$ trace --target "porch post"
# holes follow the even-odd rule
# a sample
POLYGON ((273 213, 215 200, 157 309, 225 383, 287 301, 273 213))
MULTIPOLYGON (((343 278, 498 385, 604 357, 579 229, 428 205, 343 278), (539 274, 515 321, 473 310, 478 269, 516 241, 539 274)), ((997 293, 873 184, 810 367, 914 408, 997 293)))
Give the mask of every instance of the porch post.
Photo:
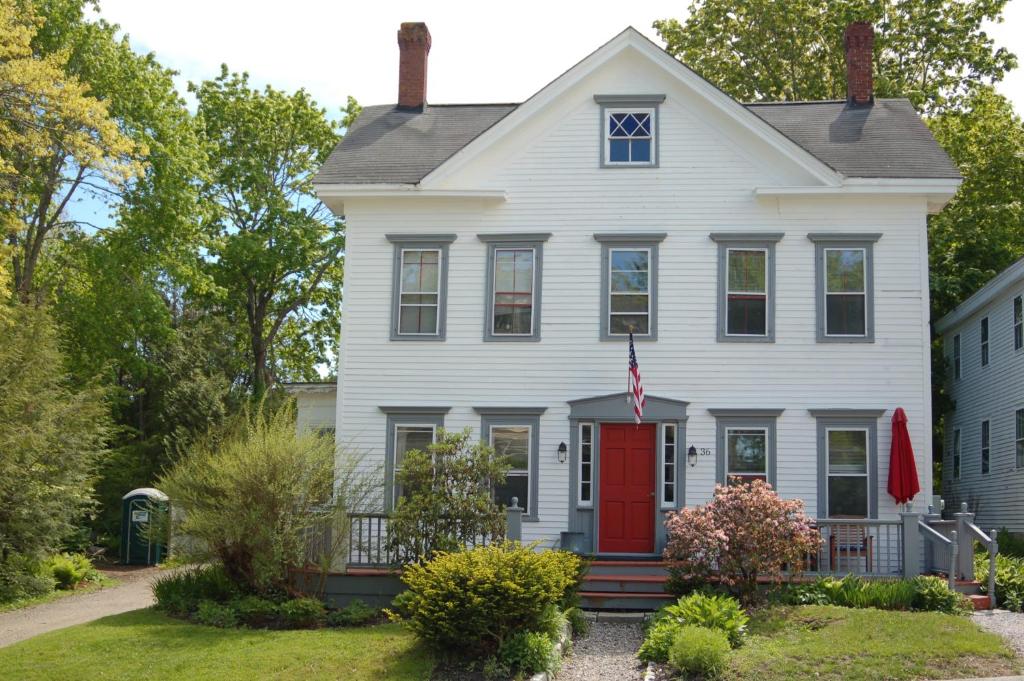
POLYGON ((518 501, 518 497, 512 497, 510 506, 506 508, 507 519, 506 532, 506 539, 514 541, 522 541, 522 519, 523 509, 519 507, 518 501))
POLYGON ((922 549, 923 545, 918 525, 920 514, 912 512, 900 512, 902 524, 902 573, 904 578, 911 578, 921 574, 922 558, 922 549))
POLYGON ((975 514, 968 512, 966 503, 962 503, 958 513, 953 514, 956 521, 956 531, 961 543, 959 547, 959 559, 957 565, 958 578, 970 581, 974 580, 973 567, 973 550, 974 536, 968 529, 967 525, 973 522, 975 514))

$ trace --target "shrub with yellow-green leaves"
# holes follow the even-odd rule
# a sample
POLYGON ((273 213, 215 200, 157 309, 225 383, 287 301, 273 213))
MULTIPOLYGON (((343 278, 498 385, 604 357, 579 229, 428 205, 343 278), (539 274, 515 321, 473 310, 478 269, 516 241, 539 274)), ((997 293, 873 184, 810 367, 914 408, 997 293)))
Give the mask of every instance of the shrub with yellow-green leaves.
POLYGON ((582 560, 574 554, 558 551, 537 551, 514 542, 504 542, 463 552, 441 553, 429 562, 406 567, 402 578, 408 588, 394 601, 399 612, 419 638, 435 650, 472 658, 494 654, 508 638, 521 631, 541 631, 544 627, 545 610, 553 606, 562 608, 573 599, 581 577, 582 560))

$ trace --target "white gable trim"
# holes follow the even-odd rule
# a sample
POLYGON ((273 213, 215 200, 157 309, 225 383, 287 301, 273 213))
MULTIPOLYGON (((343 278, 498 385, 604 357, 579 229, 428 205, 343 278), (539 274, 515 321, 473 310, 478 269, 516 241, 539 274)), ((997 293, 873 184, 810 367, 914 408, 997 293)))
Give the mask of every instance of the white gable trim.
POLYGON ((426 187, 442 181, 472 161, 506 134, 544 109, 555 99, 628 47, 634 48, 716 106, 721 113, 747 129, 779 153, 828 186, 836 186, 842 183, 842 176, 699 75, 633 28, 630 26, 539 91, 424 177, 419 184, 426 187))

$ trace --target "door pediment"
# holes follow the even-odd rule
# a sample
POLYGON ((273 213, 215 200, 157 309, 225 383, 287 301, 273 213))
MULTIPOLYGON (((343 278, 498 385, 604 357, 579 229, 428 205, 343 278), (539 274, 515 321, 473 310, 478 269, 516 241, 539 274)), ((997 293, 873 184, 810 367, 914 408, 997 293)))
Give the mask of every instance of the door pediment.
MULTIPOLYGON (((622 421, 632 422, 634 417, 632 403, 627 401, 627 392, 622 392, 567 401, 570 407, 570 420, 587 420, 611 422, 622 421)), ((668 421, 685 421, 687 417, 686 410, 689 403, 685 401, 646 395, 643 422, 668 421)))

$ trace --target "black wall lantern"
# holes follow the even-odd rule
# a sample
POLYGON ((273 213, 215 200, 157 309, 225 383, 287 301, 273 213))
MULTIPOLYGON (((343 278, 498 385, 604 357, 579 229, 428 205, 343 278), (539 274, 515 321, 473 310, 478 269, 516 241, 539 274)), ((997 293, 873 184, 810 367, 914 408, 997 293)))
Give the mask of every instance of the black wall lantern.
POLYGON ((688 449, 687 454, 687 458, 688 462, 691 467, 695 467, 697 460, 698 454, 697 450, 695 446, 691 445, 688 449))
POLYGON ((561 442, 558 447, 557 452, 558 463, 565 463, 567 459, 567 446, 565 442, 561 442))

